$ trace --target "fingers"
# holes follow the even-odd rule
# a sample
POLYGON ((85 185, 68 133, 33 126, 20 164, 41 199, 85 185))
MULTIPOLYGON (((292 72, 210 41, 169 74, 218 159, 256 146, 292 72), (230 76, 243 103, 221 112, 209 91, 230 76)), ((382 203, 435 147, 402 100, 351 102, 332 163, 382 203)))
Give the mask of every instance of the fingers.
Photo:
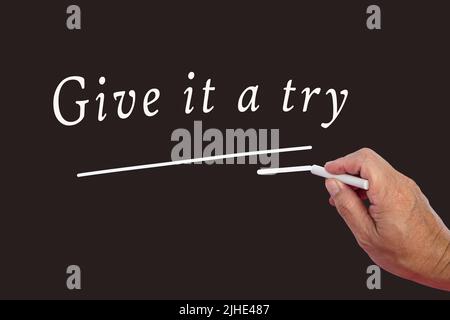
POLYGON ((364 190, 360 189, 356 189, 355 191, 361 200, 366 200, 368 199, 367 192, 364 190))
MULTIPOLYGON (((356 188, 352 188, 356 193, 361 200, 366 200, 368 199, 367 194, 365 190, 358 189, 356 188)), ((335 207, 335 205, 334 201, 332 197, 330 197, 329 200, 329 204, 334 207, 335 207)))
POLYGON ((334 201, 332 197, 330 197, 329 200, 329 204, 334 207, 335 207, 335 205, 334 201))
POLYGON ((361 175, 362 178, 370 178, 361 174, 366 170, 367 162, 372 160, 374 158, 375 152, 367 148, 364 148, 345 156, 337 159, 333 161, 327 162, 325 165, 326 170, 334 174, 342 174, 346 173, 354 175, 361 175))
POLYGON ((326 179, 326 187, 331 196, 330 203, 335 206, 337 210, 351 230, 357 239, 359 243, 364 242, 364 239, 368 239, 374 228, 375 228, 374 223, 367 210, 364 204, 356 192, 346 185, 334 179, 326 179))
POLYGON ((367 148, 363 148, 353 153, 330 162, 326 163, 325 168, 328 171, 333 174, 342 174, 346 173, 359 176, 369 181, 370 188, 367 193, 358 192, 362 199, 366 199, 368 197, 371 203, 373 204, 385 198, 390 193, 389 189, 393 179, 391 177, 395 171, 384 159, 372 150, 367 148))

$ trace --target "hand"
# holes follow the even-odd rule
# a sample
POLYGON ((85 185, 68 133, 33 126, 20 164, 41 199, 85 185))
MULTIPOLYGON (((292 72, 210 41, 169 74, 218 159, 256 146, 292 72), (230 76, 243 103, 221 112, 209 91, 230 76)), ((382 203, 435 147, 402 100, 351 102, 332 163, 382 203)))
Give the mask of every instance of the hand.
POLYGON ((324 168, 332 174, 341 174, 346 173, 359 176, 369 181, 369 191, 356 190, 334 179, 326 179, 326 187, 330 195, 330 204, 336 208, 353 233, 358 243, 366 252, 375 263, 387 271, 399 276, 425 285, 450 291, 450 232, 432 208, 424 195, 414 181, 397 171, 386 161, 372 150, 365 148, 341 158, 327 163, 324 168), (368 207, 363 203, 367 198, 370 203, 368 207))

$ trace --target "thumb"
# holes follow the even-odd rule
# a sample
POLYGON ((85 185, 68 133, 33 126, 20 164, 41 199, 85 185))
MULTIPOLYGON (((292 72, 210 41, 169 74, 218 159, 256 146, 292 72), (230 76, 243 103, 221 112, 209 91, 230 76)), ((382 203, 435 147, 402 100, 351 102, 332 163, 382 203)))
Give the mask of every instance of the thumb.
POLYGON ((328 191, 335 204, 337 210, 360 243, 360 239, 367 239, 374 227, 374 223, 368 212, 367 208, 354 190, 337 180, 333 179, 327 179, 325 183, 328 191))

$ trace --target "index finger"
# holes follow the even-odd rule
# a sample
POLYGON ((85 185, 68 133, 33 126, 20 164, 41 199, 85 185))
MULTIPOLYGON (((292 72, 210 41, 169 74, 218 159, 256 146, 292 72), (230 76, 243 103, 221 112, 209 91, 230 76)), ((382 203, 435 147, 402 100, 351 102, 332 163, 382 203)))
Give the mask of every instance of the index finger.
POLYGON ((383 159, 371 149, 364 148, 325 164, 325 169, 333 174, 343 174, 347 173, 352 175, 356 175, 368 180, 372 190, 378 186, 378 182, 386 174, 382 167, 383 167, 383 159))

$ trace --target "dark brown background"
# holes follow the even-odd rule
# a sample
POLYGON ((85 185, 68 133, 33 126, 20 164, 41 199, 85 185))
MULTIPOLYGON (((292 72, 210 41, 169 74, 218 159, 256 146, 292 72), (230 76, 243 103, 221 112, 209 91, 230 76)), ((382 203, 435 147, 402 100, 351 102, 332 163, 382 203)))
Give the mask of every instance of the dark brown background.
POLYGON ((367 291, 365 269, 372 262, 358 246, 338 214, 328 204, 323 180, 303 173, 261 178, 254 173, 259 165, 223 166, 184 166, 77 180, 76 172, 170 160, 170 133, 181 126, 192 130, 193 120, 202 120, 205 128, 280 128, 281 147, 312 144, 313 151, 281 155, 280 165, 319 164, 367 145, 376 150, 401 171, 415 179, 448 225, 448 172, 440 169, 448 165, 448 7, 441 1, 134 1, 75 1, 82 9, 82 31, 69 32, 65 25, 67 1, 39 1, 2 4, 2 176, 0 298, 175 298, 188 299, 415 298, 446 298, 450 295, 382 273, 382 291, 367 291), (88 104, 86 118, 78 127, 63 127, 53 115, 52 96, 59 81, 72 74, 86 77, 87 88, 82 96, 78 90, 67 91, 66 104, 75 99, 94 99, 100 89, 106 93, 107 120, 99 124, 94 103, 88 104), (315 99, 307 113, 300 112, 303 100, 298 92, 306 86, 350 90, 348 101, 338 119, 327 131, 319 126, 331 117, 330 97, 315 99), (192 83, 197 91, 196 106, 201 104, 200 90, 209 76, 217 89, 210 97, 216 108, 206 116, 198 108, 190 115, 184 115, 184 88, 192 83), (112 91, 135 89, 138 97, 135 111, 128 120, 119 120, 115 113, 112 91), (248 85, 260 84, 259 112, 240 114, 235 106, 240 92, 248 85), (147 89, 160 87, 159 114, 153 118, 145 117, 139 105, 147 89), (69 292, 65 286, 65 268, 72 263, 82 266, 82 292, 69 292), (382 31, 370 32, 365 27, 367 5, 375 3, 382 7, 382 31), (286 114, 281 111, 284 85, 291 78, 298 90, 290 99, 298 108, 286 114), (104 74, 107 84, 99 89, 97 79, 104 74), (197 73, 194 82, 186 80, 189 70, 197 73))

